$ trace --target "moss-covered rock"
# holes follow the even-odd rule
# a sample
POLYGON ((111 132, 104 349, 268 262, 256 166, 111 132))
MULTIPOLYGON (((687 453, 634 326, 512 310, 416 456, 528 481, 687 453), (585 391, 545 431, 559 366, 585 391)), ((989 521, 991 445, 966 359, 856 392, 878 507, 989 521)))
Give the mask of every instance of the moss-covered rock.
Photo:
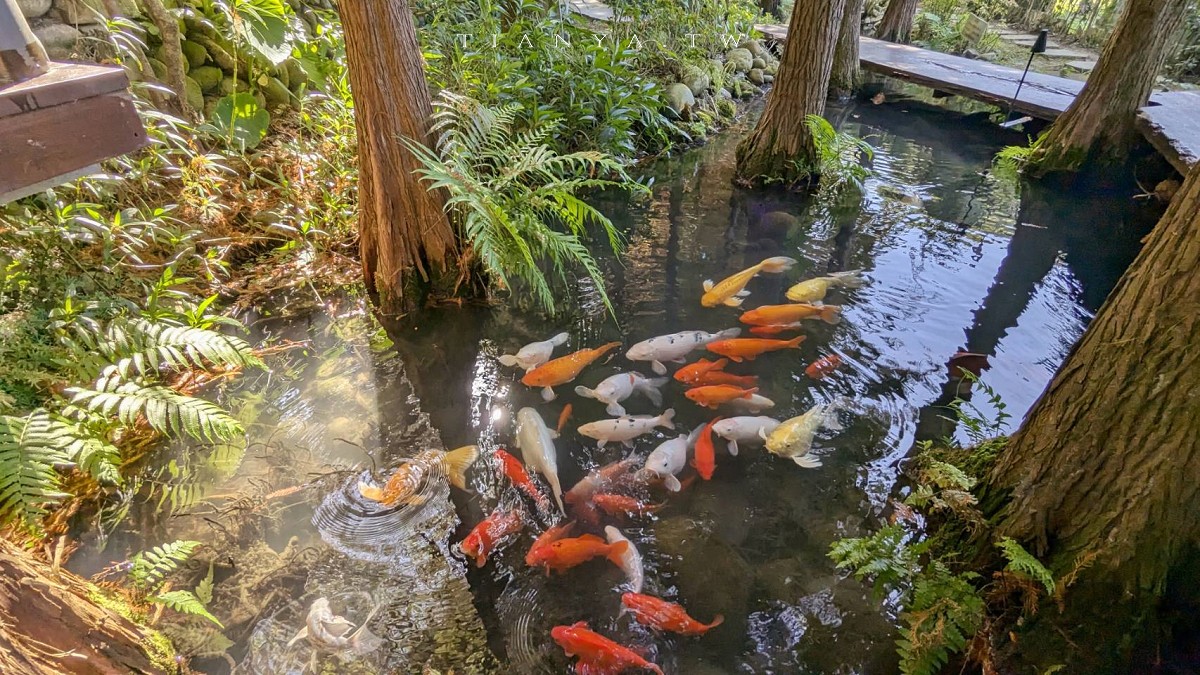
POLYGON ((166 73, 166 68, 165 64, 156 58, 148 57, 147 61, 150 66, 154 76, 156 79, 161 80, 165 79, 166 73))
POLYGON ((236 79, 231 76, 225 76, 221 81, 218 87, 218 94, 221 96, 227 96, 234 93, 248 91, 249 85, 244 81, 236 79))
POLYGON ((668 105, 673 111, 682 116, 686 114, 695 104, 695 99, 691 90, 686 84, 680 83, 675 83, 668 86, 665 91, 665 95, 668 105))
POLYGON ((189 68, 196 68, 204 65, 208 58, 207 52, 204 47, 197 43, 189 40, 181 40, 181 50, 189 68))
POLYGON ((204 105, 204 99, 203 90, 199 84, 195 80, 190 77, 185 77, 185 98, 190 107, 198 111, 203 109, 204 105))
POLYGON ((735 72, 743 73, 749 71, 752 67, 754 56, 750 51, 744 48, 736 48, 726 52, 726 60, 733 68, 735 72))
POLYGON ((290 91, 285 84, 277 78, 270 76, 260 76, 258 80, 259 90, 265 98, 267 109, 291 105, 294 99, 290 91))
POLYGON ((752 83, 756 85, 761 85, 765 83, 764 77, 765 73, 760 68, 752 68, 747 75, 747 79, 752 83))
POLYGON ((688 66, 685 70, 681 82, 686 85, 694 96, 698 96, 707 91, 711 83, 711 79, 708 73, 703 69, 696 66, 688 66))
POLYGON ((190 71, 189 77, 197 83, 205 94, 216 92, 225 74, 218 68, 214 66, 200 66, 190 71))

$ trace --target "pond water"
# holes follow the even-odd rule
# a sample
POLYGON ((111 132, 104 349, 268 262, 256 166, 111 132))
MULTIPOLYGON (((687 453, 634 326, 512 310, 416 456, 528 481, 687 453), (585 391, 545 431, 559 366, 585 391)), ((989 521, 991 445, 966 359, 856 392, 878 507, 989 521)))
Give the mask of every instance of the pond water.
MULTIPOLYGON (((578 281, 574 300, 554 319, 508 307, 433 310, 388 327, 392 346, 369 330, 361 299, 345 296, 301 312, 296 298, 280 298, 282 316, 253 316, 256 335, 308 342, 277 359, 274 369, 238 384, 251 443, 248 449, 173 448, 170 463, 146 482, 182 477, 189 490, 154 491, 175 513, 165 520, 139 501, 123 523, 74 556, 73 566, 85 574, 150 545, 185 537, 213 544, 213 553, 192 564, 200 578, 212 567, 216 584, 212 608, 227 624, 232 647, 198 623, 178 636, 207 672, 301 672, 337 657, 333 672, 420 672, 420 664, 469 663, 457 671, 566 672, 568 661, 549 637, 551 627, 586 620, 597 631, 640 650, 670 673, 894 673, 893 608, 872 598, 869 587, 838 574, 824 554, 837 537, 860 535, 875 527, 899 485, 901 462, 917 440, 949 437, 970 441, 946 406, 956 397, 971 399, 983 418, 996 418, 996 406, 949 374, 948 360, 960 350, 988 356, 980 380, 1000 396, 1013 424, 1028 409, 1128 263, 1156 214, 1120 195, 1083 197, 1014 186, 988 171, 994 152, 1023 138, 999 131, 983 116, 954 114, 901 98, 829 111, 841 128, 867 138, 876 151, 863 198, 827 199, 739 190, 731 185, 734 148, 746 122, 701 147, 647 168, 655 183, 645 201, 606 197, 599 204, 629 238, 623 258, 603 260, 618 324, 607 315, 592 285, 578 281), (807 322, 801 348, 768 354, 728 370, 758 376, 760 392, 776 403, 763 414, 786 420, 821 402, 838 401, 841 431, 821 431, 815 446, 823 466, 807 470, 752 446, 731 458, 719 443, 713 480, 686 480, 681 494, 652 489, 649 499, 666 505, 652 517, 610 521, 634 543, 645 562, 645 592, 679 602, 701 622, 723 613, 725 623, 701 638, 654 635, 619 613, 622 572, 600 559, 551 578, 525 565, 524 554, 545 523, 529 511, 527 531, 478 569, 451 547, 496 506, 529 506, 495 471, 490 453, 512 443, 515 411, 532 405, 553 427, 567 402, 574 412, 556 446, 564 491, 591 470, 631 454, 617 443, 600 448, 574 431, 579 424, 607 417, 603 405, 571 392, 623 370, 651 371, 622 355, 633 342, 680 330, 716 331, 738 325, 739 309, 701 307, 702 286, 778 254, 799 260, 794 270, 751 280, 744 308, 783 302, 785 289, 800 280, 837 271, 862 270, 870 283, 858 289, 833 289, 825 302, 843 306, 841 324, 807 322), (482 458, 469 473, 467 492, 433 479, 422 490, 423 504, 385 510, 358 495, 357 484, 438 442, 447 447, 478 443, 482 458), (610 360, 592 365, 548 403, 496 357, 563 330, 571 335, 557 355, 619 339, 624 345, 610 360), (357 654, 287 645, 319 596, 352 621, 370 623, 357 654), (821 381, 803 373, 816 358, 837 353, 843 366, 821 381)), ((684 433, 712 418, 671 381, 662 390, 684 433)), ((632 454, 640 458, 675 433, 661 429, 638 439, 632 454)), ((625 403, 634 415, 659 411, 637 394, 625 403)))

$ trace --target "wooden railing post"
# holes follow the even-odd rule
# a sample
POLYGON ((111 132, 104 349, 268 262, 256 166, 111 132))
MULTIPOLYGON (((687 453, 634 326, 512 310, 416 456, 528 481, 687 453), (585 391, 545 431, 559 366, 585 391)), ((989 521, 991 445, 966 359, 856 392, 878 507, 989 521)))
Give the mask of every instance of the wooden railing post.
POLYGON ((49 68, 49 60, 41 43, 33 34, 15 0, 0 0, 0 87, 36 77, 47 72, 49 68))

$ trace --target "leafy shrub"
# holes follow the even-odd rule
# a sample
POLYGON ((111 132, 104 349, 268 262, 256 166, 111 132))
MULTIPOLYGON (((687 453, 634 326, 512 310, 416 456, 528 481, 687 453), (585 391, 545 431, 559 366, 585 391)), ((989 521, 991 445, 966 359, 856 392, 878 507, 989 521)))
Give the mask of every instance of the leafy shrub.
POLYGON ((828 193, 837 193, 851 186, 861 190, 863 182, 871 173, 862 163, 864 158, 869 161, 873 158, 873 148, 862 139, 849 133, 837 131, 828 120, 818 115, 808 115, 805 119, 805 123, 813 137, 813 141, 817 150, 818 164, 810 171, 819 177, 819 185, 821 190, 828 193))

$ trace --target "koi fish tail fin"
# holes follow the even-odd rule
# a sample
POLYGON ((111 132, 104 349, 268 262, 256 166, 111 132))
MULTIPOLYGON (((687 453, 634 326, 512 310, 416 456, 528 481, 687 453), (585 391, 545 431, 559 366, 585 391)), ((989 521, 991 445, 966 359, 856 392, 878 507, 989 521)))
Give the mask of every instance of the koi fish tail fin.
POLYGON ((657 422, 657 426, 661 426, 667 429, 673 430, 675 427, 673 420, 675 413, 674 409, 668 409, 659 416, 657 422))
POLYGON ((466 490, 466 479, 465 474, 467 470, 478 458, 478 448, 474 445, 469 445, 447 452, 444 457, 445 467, 449 482, 455 487, 461 490, 466 490))
POLYGON ((363 482, 359 482, 358 487, 360 494, 365 498, 373 501, 382 503, 384 500, 384 492, 383 488, 367 484, 363 482))
POLYGON ((721 625, 724 621, 724 616, 721 614, 717 614, 712 621, 708 624, 704 626, 705 630, 710 630, 721 625))
POLYGON ((662 395, 660 388, 668 382, 670 378, 664 377, 659 378, 654 378, 646 380, 644 384, 640 385, 639 389, 654 406, 661 406, 663 401, 662 395))
POLYGON ((804 454, 791 457, 791 458, 800 468, 817 468, 823 465, 820 459, 810 453, 806 453, 804 454))
POLYGON ((781 273, 790 269, 797 264, 797 260, 786 256, 778 256, 764 260, 760 263, 762 272, 769 273, 781 273))
POLYGON ((835 279, 837 284, 847 288, 857 288, 867 284, 867 279, 862 276, 862 269, 849 271, 833 273, 829 275, 835 279))
POLYGON ((657 665, 653 663, 648 662, 644 667, 648 669, 657 675, 665 675, 661 668, 657 665))
POLYGON ((564 344, 568 341, 569 337, 569 333, 563 332, 549 338, 548 342, 555 346, 560 346, 564 344))
POLYGON ((628 549, 630 545, 629 541, 626 540, 622 541, 616 541, 610 544, 607 551, 606 558, 615 565, 622 566, 623 562, 622 558, 628 549))
MULTIPOLYGON (((717 339, 722 340, 736 338, 741 334, 741 328, 735 327, 719 331, 716 335, 717 339)), ((725 365, 717 366, 714 364, 712 369, 723 369, 725 365)), ((725 366, 728 363, 727 360, 725 366)))
POLYGON ((619 341, 614 341, 605 344, 599 347, 595 350, 597 353, 597 357, 602 356, 615 349, 621 346, 623 344, 619 341))
POLYGON ((799 335, 787 341, 787 348, 793 348, 798 347, 801 343, 805 341, 806 337, 805 335, 799 335))
POLYGON ((841 319, 840 315, 841 307, 834 305, 822 305, 821 310, 819 315, 821 320, 831 325, 836 325, 840 323, 841 319))
POLYGON ((836 414, 838 407, 837 402, 829 405, 823 413, 821 425, 824 428, 831 431, 842 431, 844 428, 837 418, 836 414))
POLYGON ((580 385, 581 386, 576 386, 574 390, 577 395, 586 398, 597 399, 597 395, 594 390, 580 385))

